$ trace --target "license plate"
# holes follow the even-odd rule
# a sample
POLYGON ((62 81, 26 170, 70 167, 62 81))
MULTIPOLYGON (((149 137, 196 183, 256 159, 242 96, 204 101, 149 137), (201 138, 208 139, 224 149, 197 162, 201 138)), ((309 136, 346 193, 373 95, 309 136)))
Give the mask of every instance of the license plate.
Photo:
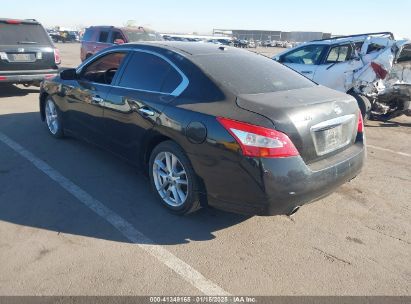
POLYGON ((313 140, 317 155, 321 156, 344 147, 349 144, 352 140, 354 135, 354 129, 356 125, 355 115, 351 114, 324 121, 311 127, 311 132, 313 140))
POLYGON ((324 140, 325 144, 325 150, 331 150, 341 145, 342 141, 342 126, 339 126, 326 130, 323 131, 324 140))
POLYGON ((12 54, 13 60, 14 61, 24 62, 25 61, 32 61, 32 57, 31 54, 12 54))

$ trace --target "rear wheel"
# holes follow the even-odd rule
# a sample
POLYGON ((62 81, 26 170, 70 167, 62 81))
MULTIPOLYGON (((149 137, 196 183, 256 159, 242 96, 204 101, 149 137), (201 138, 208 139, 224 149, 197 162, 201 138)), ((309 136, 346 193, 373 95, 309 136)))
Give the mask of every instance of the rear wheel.
POLYGON ((48 129, 51 135, 57 138, 62 138, 64 135, 62 125, 61 115, 55 103, 51 97, 50 97, 46 99, 46 101, 44 107, 45 118, 48 129))
POLYGON ((351 92, 347 93, 354 97, 357 101, 359 107, 361 111, 362 116, 364 121, 368 120, 370 118, 371 108, 371 103, 367 97, 353 92, 351 92))
POLYGON ((200 206, 199 184, 196 175, 188 158, 180 147, 172 141, 165 141, 155 147, 151 154, 149 162, 149 171, 151 183, 154 192, 165 207, 175 213, 180 214, 186 214, 198 210, 200 206))

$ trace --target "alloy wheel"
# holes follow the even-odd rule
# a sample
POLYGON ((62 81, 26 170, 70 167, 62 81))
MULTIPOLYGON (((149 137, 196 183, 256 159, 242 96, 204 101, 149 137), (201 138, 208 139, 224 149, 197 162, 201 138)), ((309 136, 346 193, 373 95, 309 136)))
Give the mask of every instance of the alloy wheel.
POLYGON ((53 101, 49 100, 47 100, 45 108, 46 119, 47 125, 51 133, 54 135, 58 132, 59 126, 58 116, 56 107, 53 101))
POLYGON ((181 161, 172 152, 161 152, 156 157, 153 164, 153 177, 156 189, 164 202, 172 207, 181 207, 185 202, 188 195, 188 183, 189 183, 186 171, 181 161))

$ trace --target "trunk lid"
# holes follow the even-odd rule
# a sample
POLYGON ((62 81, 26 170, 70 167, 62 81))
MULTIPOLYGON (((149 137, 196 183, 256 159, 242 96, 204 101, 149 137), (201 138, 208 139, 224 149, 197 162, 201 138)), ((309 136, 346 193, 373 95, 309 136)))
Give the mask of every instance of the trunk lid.
POLYGON ((308 163, 325 158, 347 148, 355 142, 356 136, 359 110, 356 100, 351 96, 320 86, 315 87, 261 94, 247 94, 239 95, 237 99, 237 105, 242 108, 259 114, 264 116, 271 120, 275 129, 280 131, 288 135, 298 150, 302 158, 308 163))

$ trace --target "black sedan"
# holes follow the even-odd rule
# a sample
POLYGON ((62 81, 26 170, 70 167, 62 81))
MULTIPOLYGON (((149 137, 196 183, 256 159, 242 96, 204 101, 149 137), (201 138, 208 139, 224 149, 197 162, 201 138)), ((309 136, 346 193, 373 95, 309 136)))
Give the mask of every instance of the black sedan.
POLYGON ((40 97, 40 113, 51 135, 58 138, 68 135, 84 139, 112 152, 141 167, 149 176, 154 191, 164 206, 180 215, 208 205, 231 211, 250 214, 291 214, 304 204, 325 196, 342 184, 354 178, 361 170, 365 156, 363 123, 356 101, 350 96, 318 85, 286 67, 258 54, 239 49, 211 44, 171 42, 158 42, 121 45, 106 49, 85 61, 76 69, 67 69, 54 79, 42 82, 40 97))

